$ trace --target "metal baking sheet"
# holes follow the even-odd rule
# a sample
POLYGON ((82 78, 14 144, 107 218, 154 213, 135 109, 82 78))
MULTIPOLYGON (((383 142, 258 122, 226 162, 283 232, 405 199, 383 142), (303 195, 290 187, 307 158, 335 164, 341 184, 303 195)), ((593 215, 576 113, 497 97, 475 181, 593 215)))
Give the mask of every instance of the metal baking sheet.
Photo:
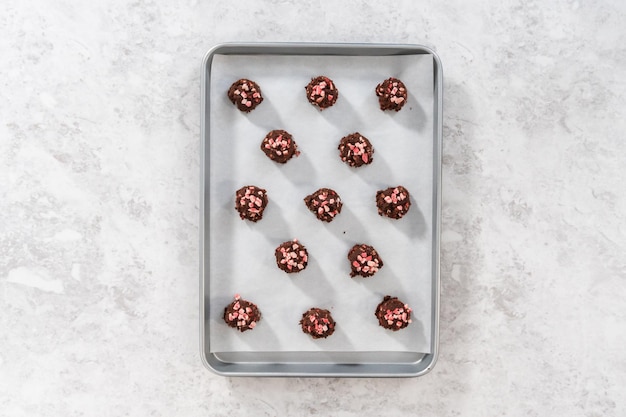
MULTIPOLYGON (((222 375, 311 376, 418 376, 431 369, 437 357, 438 342, 439 247, 442 81, 441 65, 436 55, 427 48, 414 45, 296 44, 228 44, 216 47, 206 55, 202 69, 202 91, 201 238, 200 300, 201 314, 201 345, 203 361, 207 367, 222 375), (433 193, 422 199, 432 206, 421 209, 427 216, 425 229, 414 227, 416 219, 407 219, 413 226, 404 225, 407 234, 427 231, 428 252, 430 271, 426 276, 430 298, 419 304, 429 305, 429 311, 422 313, 427 345, 398 344, 394 338, 366 346, 354 334, 352 340, 359 347, 352 350, 341 343, 341 337, 328 338, 335 343, 318 343, 307 345, 289 344, 291 336, 284 332, 274 339, 287 339, 284 343, 260 342, 263 338, 259 335, 249 347, 245 339, 235 339, 233 344, 228 344, 231 333, 223 333, 217 317, 231 295, 224 292, 240 273, 234 269, 218 268, 215 259, 224 260, 224 251, 217 244, 222 238, 231 246, 242 241, 235 231, 222 224, 223 211, 230 201, 230 196, 223 202, 216 202, 221 194, 215 192, 232 178, 220 165, 240 162, 239 153, 231 152, 220 144, 231 132, 220 130, 217 121, 226 116, 220 112, 221 102, 215 100, 217 91, 211 93, 211 85, 216 90, 224 86, 215 84, 224 68, 221 63, 225 59, 233 63, 254 68, 262 65, 275 77, 284 76, 280 65, 289 66, 286 72, 297 72, 297 66, 308 66, 320 60, 332 68, 335 63, 341 63, 351 76, 359 78, 359 69, 365 65, 375 69, 378 62, 393 62, 401 73, 404 62, 426 59, 433 73, 426 86, 426 92, 433 97, 432 107, 425 112, 431 117, 432 139, 427 133, 426 140, 428 160, 421 163, 433 172, 420 173, 427 179, 419 187, 433 193), (224 162, 222 153, 229 154, 224 162)), ((416 324, 402 332, 398 340, 418 339, 416 324)), ((264 233, 272 235, 276 226, 269 220, 264 233)), ((372 170, 363 180, 372 182, 378 172, 372 170)), ((336 108, 337 114, 347 115, 351 108, 336 108)), ((350 224, 343 224, 342 229, 350 235, 350 224)), ((392 287, 382 291, 397 296, 392 287)), ((405 116, 413 116, 416 112, 404 112, 405 116)), ((251 114, 261 115, 260 108, 251 114)), ((269 101, 269 109, 277 103, 269 101)), ((340 65, 334 65, 338 75, 340 65)), ((285 213, 286 221, 293 221, 285 213)), ((220 123, 228 129, 229 123, 220 123)), ((246 294, 246 288, 237 291, 246 294)), ((264 124, 257 118, 255 123, 264 124)))

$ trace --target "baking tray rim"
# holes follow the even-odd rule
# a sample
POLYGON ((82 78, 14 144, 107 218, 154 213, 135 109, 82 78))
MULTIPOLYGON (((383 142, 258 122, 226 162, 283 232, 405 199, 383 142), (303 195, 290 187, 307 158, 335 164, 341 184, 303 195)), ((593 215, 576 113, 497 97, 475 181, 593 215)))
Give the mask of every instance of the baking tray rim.
POLYGON ((415 377, 424 375, 431 371, 438 360, 439 348, 440 259, 441 209, 442 124, 443 110, 443 71, 440 58, 430 47, 416 44, 362 43, 271 42, 230 42, 215 45, 204 56, 201 69, 200 160, 199 259, 200 354, 203 365, 217 375, 226 376, 303 377, 415 377), (278 55, 334 55, 363 56, 365 52, 374 52, 366 55, 399 55, 428 54, 433 57, 434 75, 433 168, 433 210, 432 293, 431 354, 414 353, 421 358, 414 361, 394 363, 382 362, 357 363, 317 362, 226 362, 221 360, 219 352, 207 352, 206 334, 208 317, 205 266, 209 258, 209 249, 205 239, 209 232, 206 208, 208 204, 208 188, 210 181, 206 181, 206 172, 208 157, 208 124, 210 107, 207 94, 210 77, 210 67, 213 57, 218 54, 240 55, 253 54, 278 55))

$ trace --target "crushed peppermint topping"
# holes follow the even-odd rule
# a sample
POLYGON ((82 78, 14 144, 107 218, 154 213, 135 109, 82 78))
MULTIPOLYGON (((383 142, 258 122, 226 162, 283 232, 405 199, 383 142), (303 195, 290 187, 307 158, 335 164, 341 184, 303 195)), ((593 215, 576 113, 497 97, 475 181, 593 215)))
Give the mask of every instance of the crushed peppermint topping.
POLYGON ((396 327, 400 327, 404 324, 410 323, 409 315, 412 310, 405 304, 404 307, 391 309, 386 309, 384 316, 385 319, 389 325, 395 325, 396 327))
POLYGON ((355 132, 341 139, 340 143, 338 147, 341 160, 354 167, 358 167, 366 164, 370 164, 373 160, 373 156, 374 150, 369 140, 358 132, 355 132))
POLYGON ((358 244, 353 246, 348 255, 348 259, 351 263, 351 276, 353 277, 357 275, 364 277, 369 277, 374 275, 384 265, 382 260, 375 249, 371 246, 364 244, 358 244))
POLYGON ((297 146, 291 135, 287 132, 283 130, 271 130, 266 136, 261 144, 261 148, 268 157, 277 162, 284 163, 294 155, 299 156, 300 152, 298 151, 297 146))
POLYGON ((384 215, 391 218, 398 219, 404 216, 408 211, 411 204, 408 190, 402 186, 398 186, 396 187, 391 187, 384 190, 379 190, 376 195, 376 201, 379 215, 384 215))
POLYGON ((335 323, 329 311, 318 308, 312 308, 304 313, 300 322, 303 331, 309 334, 314 338, 325 338, 333 333, 335 328, 335 323))
POLYGON ((396 78, 392 77, 386 80, 385 80, 376 87, 376 94, 379 98, 379 102, 381 110, 392 110, 399 111, 406 102, 408 94, 407 93, 406 87, 403 82, 396 78))
POLYGON ((258 320, 262 317, 256 305, 248 301, 241 299, 240 294, 235 294, 234 301, 225 308, 224 313, 224 321, 231 327, 233 327, 242 332, 253 329, 256 327, 258 320))
POLYGON ((299 243, 297 239, 285 242, 276 248, 275 253, 276 261, 279 268, 288 273, 296 273, 306 268, 308 260, 308 253, 305 247, 299 243))
POLYGON ((235 208, 239 213, 241 220, 246 219, 255 222, 261 219, 263 214, 264 209, 268 202, 266 190, 260 188, 255 186, 244 186, 236 192, 236 201, 235 208))
POLYGON ((311 212, 315 214, 319 220, 330 222, 340 213, 343 204, 339 195, 334 190, 326 188, 321 188, 314 193, 304 198, 305 203, 311 212))
POLYGON ((323 110, 325 108, 332 106, 336 101, 338 97, 338 92, 333 81, 329 78, 324 76, 313 78, 305 88, 309 102, 323 110))
POLYGON ((255 82, 247 79, 240 79, 232 84, 228 92, 228 96, 232 103, 236 105, 238 109, 244 112, 248 112, 252 110, 263 101, 263 99, 260 88, 255 82))
POLYGON ((379 324, 384 327, 395 331, 407 327, 411 322, 412 324, 411 315, 412 309, 406 304, 402 302, 396 297, 385 296, 383 300, 378 306, 376 314, 379 320, 379 324))

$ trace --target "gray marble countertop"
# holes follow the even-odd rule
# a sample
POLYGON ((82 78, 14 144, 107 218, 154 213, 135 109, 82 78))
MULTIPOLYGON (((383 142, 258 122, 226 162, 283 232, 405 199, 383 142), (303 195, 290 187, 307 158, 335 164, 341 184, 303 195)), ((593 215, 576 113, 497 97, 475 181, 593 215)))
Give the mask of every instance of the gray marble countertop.
POLYGON ((248 1, 241 2, 137 0, 133 1, 7 0, 0 14, 0 355, 0 414, 8 416, 216 416, 399 416, 470 416, 515 415, 622 416, 626 414, 626 205, 624 178, 626 117, 626 3, 620 0, 589 1, 559 0, 346 2, 248 1), (432 373, 417 379, 297 379, 222 378, 202 367, 198 350, 199 87, 201 58, 208 49, 222 41, 417 42, 434 48, 442 59, 445 77, 440 358, 432 373))

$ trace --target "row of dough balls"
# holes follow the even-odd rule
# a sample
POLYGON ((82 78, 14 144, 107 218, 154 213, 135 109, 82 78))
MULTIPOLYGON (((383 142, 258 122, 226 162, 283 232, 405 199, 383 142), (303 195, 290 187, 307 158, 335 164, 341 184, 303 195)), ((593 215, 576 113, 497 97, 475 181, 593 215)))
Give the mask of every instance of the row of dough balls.
MULTIPOLYGON (((235 194, 235 208, 241 219, 256 222, 260 221, 269 202, 267 190, 254 185, 247 185, 237 190, 235 194)), ((398 220, 408 213, 411 204, 409 191, 401 185, 376 191, 375 200, 379 215, 398 220)), ((343 207, 342 199, 335 190, 328 188, 321 188, 303 199, 306 206, 320 221, 331 222, 340 214, 343 207)))
MULTIPOLYGON (((223 318, 227 325, 242 332, 256 328, 258 323, 261 319, 261 312, 257 305, 242 298, 239 294, 235 294, 234 301, 225 307, 223 318)), ((393 331, 397 331, 405 328, 412 322, 411 315, 412 309, 396 297, 386 295, 376 308, 375 314, 380 326, 393 331)), ((329 310, 317 307, 313 307, 302 314, 300 322, 301 330, 315 339, 326 338, 335 332, 336 324, 329 310)))
MULTIPOLYGON (((364 165, 370 165, 373 161, 374 149, 370 140, 357 131, 342 138, 339 143, 338 147, 340 159, 347 164, 352 167, 358 168, 364 165)), ((261 143, 260 148, 270 160, 283 164, 288 162, 292 157, 300 155, 297 144, 290 133, 285 130, 277 129, 269 132, 264 138, 261 143)))
MULTIPOLYGON (((255 82, 251 80, 243 78, 236 81, 231 85, 227 93, 229 99, 240 111, 248 113, 256 108, 264 100, 260 86, 255 82)), ((377 85, 375 91, 379 101, 380 110, 390 110, 399 111, 406 104, 408 97, 407 89, 404 83, 400 80, 391 76, 377 85)), ((326 76, 316 76, 305 88, 307 100, 313 105, 322 110, 330 107, 334 105, 339 97, 339 92, 333 80, 326 76)))

